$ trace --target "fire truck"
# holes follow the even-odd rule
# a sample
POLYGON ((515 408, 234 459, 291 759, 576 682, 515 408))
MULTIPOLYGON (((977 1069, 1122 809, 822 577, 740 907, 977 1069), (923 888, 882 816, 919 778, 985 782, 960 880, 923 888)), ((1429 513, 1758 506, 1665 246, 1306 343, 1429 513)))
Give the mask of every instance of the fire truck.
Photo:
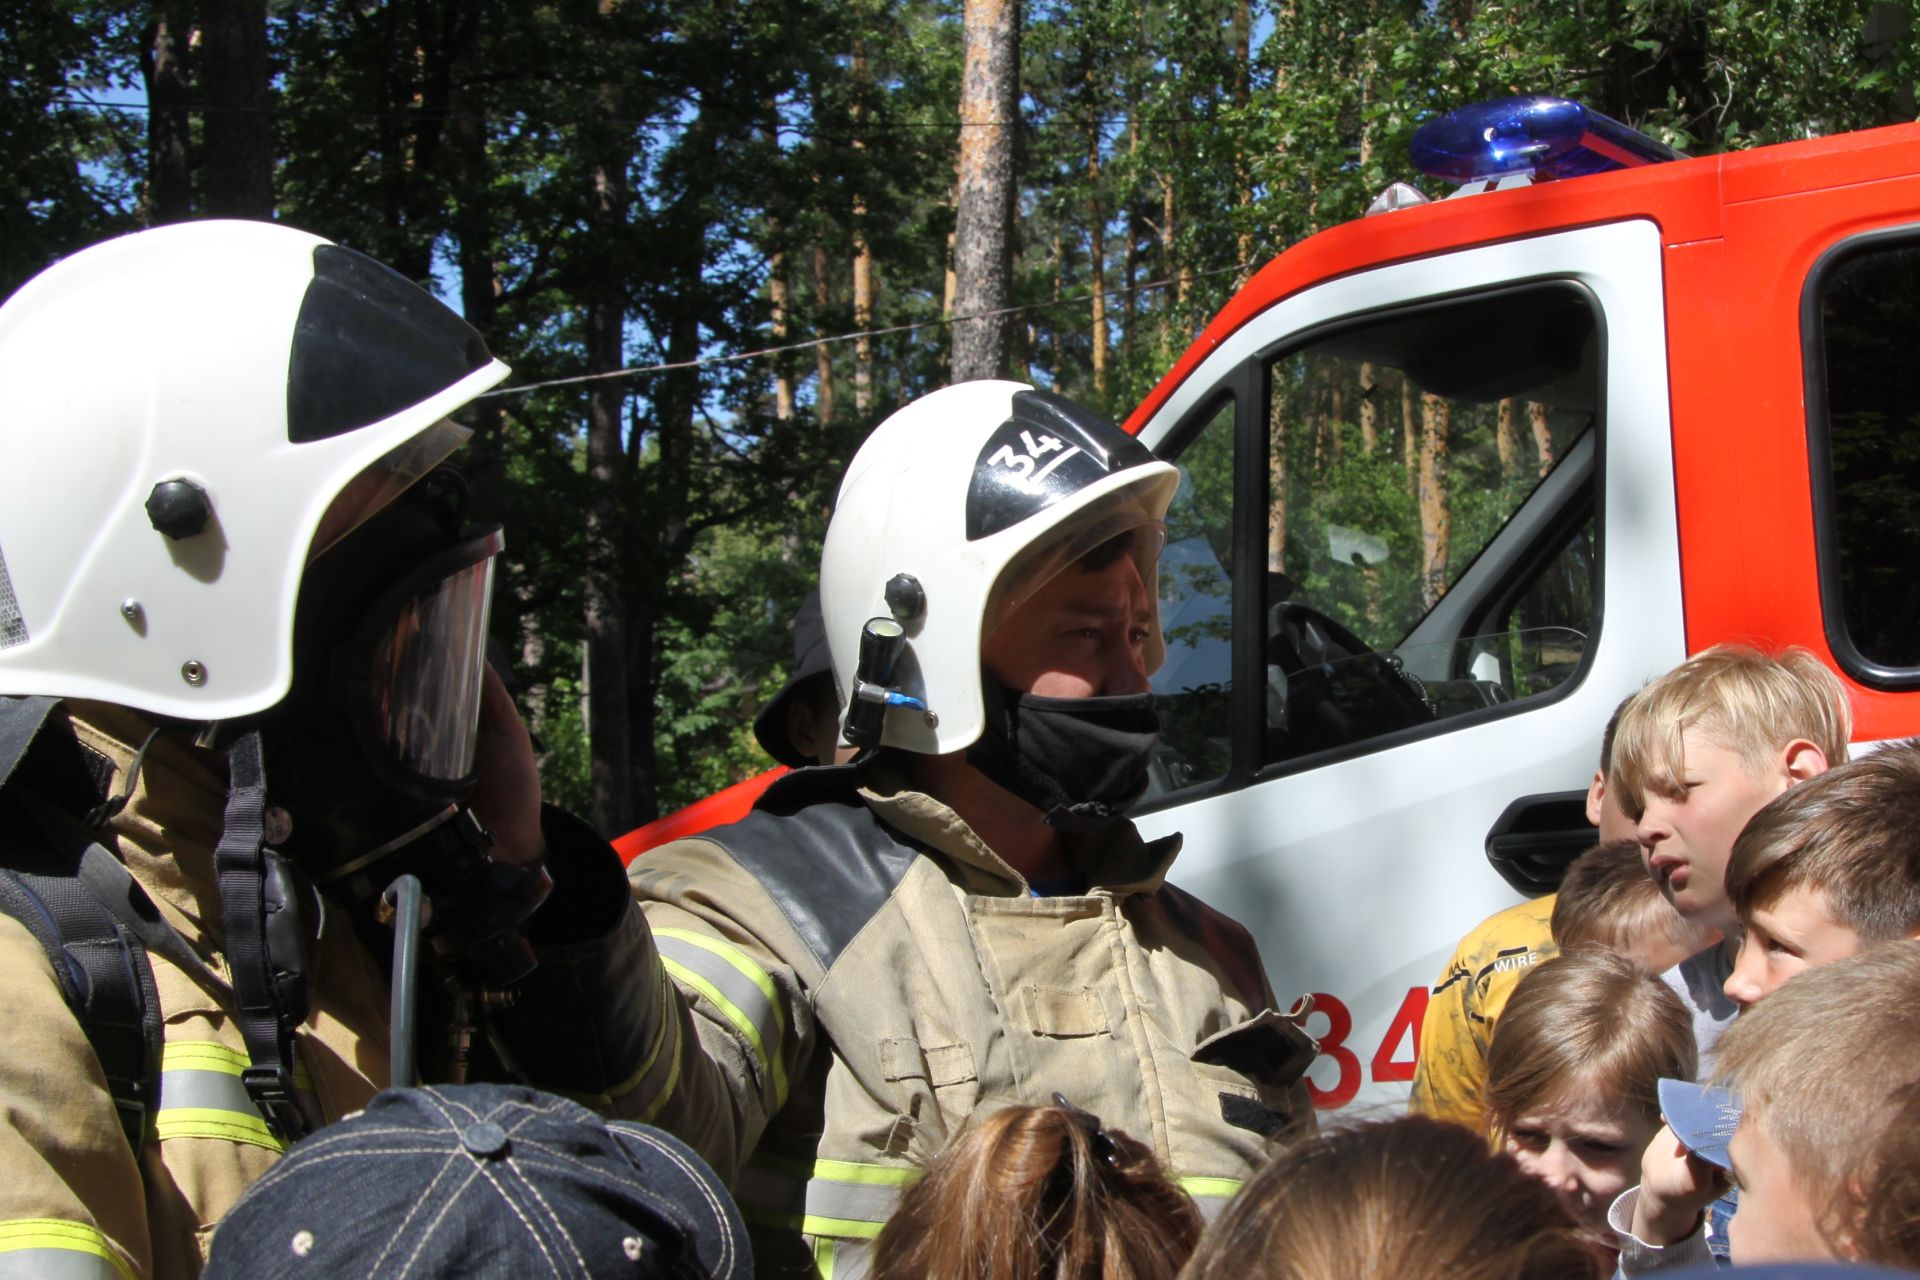
MULTIPOLYGON (((1621 699, 1692 652, 1725 640, 1808 648, 1832 666, 1850 690, 1859 744, 1920 732, 1920 360, 1920 126, 1903 126, 1689 160, 1568 100, 1528 98, 1466 107, 1421 128, 1413 147, 1429 191, 1395 183, 1365 216, 1302 241, 1251 276, 1125 425, 1182 471, 1159 581, 1169 657, 1154 679, 1164 730, 1151 793, 1135 815, 1146 836, 1185 834, 1174 879, 1251 928, 1277 992, 1315 994, 1313 1095, 1323 1109, 1404 1104, 1429 988, 1460 935, 1494 911, 1553 888, 1565 863, 1593 841, 1581 808, 1603 726, 1621 699)), ((739 816, 767 780, 759 778, 626 837, 626 853, 739 816)))

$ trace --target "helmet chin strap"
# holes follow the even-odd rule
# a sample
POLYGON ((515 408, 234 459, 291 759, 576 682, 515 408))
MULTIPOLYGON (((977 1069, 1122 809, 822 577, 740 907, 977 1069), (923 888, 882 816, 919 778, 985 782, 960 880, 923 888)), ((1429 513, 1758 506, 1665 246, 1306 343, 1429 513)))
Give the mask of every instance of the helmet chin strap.
POLYGON ((287 1143, 298 1139, 311 1128, 299 1105, 295 1084, 294 1029, 304 1021, 310 1000, 306 962, 307 906, 311 891, 289 858, 266 845, 264 815, 268 798, 260 732, 257 728, 236 739, 228 751, 230 783, 222 835, 214 853, 228 958, 237 1007, 234 1015, 252 1063, 242 1073, 242 1082, 274 1134, 287 1143))

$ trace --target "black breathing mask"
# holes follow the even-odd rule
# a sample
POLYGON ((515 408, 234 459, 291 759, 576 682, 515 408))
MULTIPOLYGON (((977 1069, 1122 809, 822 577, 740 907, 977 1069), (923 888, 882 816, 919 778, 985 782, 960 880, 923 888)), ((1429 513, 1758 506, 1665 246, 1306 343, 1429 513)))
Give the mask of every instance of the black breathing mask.
POLYGON ((981 737, 967 749, 966 760, 993 782, 1041 810, 1048 824, 1062 831, 1092 830, 1119 820, 1147 789, 1149 765, 1160 728, 1152 694, 1056 699, 1008 689, 983 672, 987 721, 981 737))
POLYGON ((384 889, 403 873, 419 877, 429 905, 425 936, 437 952, 488 985, 504 986, 530 973, 535 960, 519 929, 552 887, 544 869, 495 863, 487 856, 493 840, 465 803, 472 793, 494 560, 504 546, 499 526, 461 524, 465 485, 448 469, 431 473, 307 566, 295 622, 294 689, 258 722, 266 755, 269 841, 329 896, 347 907, 375 955, 385 954, 377 906, 384 889))

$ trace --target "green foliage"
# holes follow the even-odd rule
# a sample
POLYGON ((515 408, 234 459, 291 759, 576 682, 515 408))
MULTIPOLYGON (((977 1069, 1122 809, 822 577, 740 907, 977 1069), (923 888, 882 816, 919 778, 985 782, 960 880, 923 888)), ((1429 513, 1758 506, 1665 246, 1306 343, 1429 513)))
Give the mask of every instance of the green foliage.
MULTIPOLYGON (((856 328, 853 261, 864 244, 871 270, 870 339, 618 379, 620 438, 602 475, 585 466, 589 387, 575 382, 477 403, 461 415, 477 432, 464 457, 476 512, 508 524, 494 627, 539 718, 548 793, 580 809, 594 798, 593 750, 580 714, 590 510, 604 513, 625 621, 638 816, 678 805, 765 766, 748 726, 789 662, 787 622, 811 579, 840 468, 884 413, 946 380, 945 300, 960 70, 960 0, 304 0, 273 0, 269 28, 279 216, 390 261, 464 310, 523 385, 587 373, 588 311, 612 306, 626 321, 616 364, 677 363, 840 335, 856 328)), ((1117 0, 1032 0, 1024 7, 1015 373, 1125 417, 1239 283, 1287 244, 1358 214, 1388 181, 1411 178, 1404 146, 1421 120, 1472 99, 1532 90, 1568 94, 1698 153, 1911 119, 1920 41, 1900 7, 1853 0, 1195 0, 1153 7, 1117 0), (1095 344, 1095 281, 1105 288, 1105 344, 1095 344)), ((60 254, 139 223, 146 116, 84 101, 139 80, 145 13, 82 0, 13 0, 0 15, 0 165, 0 295, 60 254)), ((1361 445, 1359 369, 1304 371, 1283 402, 1284 570, 1338 620, 1390 643, 1425 608, 1420 575, 1387 576, 1332 559, 1336 529, 1377 537, 1397 566, 1423 556, 1420 495, 1407 467, 1398 375, 1377 374, 1376 448, 1361 445)), ((1455 576, 1537 477, 1498 451, 1496 406, 1455 403, 1444 482, 1455 576)), ((1232 491, 1231 445, 1216 431, 1198 445, 1170 536, 1205 540, 1217 564, 1171 567, 1188 592, 1223 592, 1232 491)), ((1225 624, 1194 621, 1196 642, 1225 624)))

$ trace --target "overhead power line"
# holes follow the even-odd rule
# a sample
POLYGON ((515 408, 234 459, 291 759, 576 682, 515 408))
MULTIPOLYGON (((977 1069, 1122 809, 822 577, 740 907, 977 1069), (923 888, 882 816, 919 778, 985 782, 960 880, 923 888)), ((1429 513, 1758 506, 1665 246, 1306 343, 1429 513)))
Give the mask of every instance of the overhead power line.
MULTIPOLYGON (((884 336, 1005 315, 1026 313, 1090 301, 1096 296, 1116 297, 1128 291, 1123 287, 1081 294, 1042 303, 1024 304, 970 314, 837 334, 747 351, 584 374, 495 389, 476 398, 515 396, 545 389, 742 362, 859 339, 884 336)), ((1199 279, 1243 271, 1251 264, 1239 264, 1229 267, 1193 272, 1187 279, 1199 279)), ((1166 278, 1133 285, 1135 292, 1166 288, 1179 282, 1177 278, 1166 278)))

